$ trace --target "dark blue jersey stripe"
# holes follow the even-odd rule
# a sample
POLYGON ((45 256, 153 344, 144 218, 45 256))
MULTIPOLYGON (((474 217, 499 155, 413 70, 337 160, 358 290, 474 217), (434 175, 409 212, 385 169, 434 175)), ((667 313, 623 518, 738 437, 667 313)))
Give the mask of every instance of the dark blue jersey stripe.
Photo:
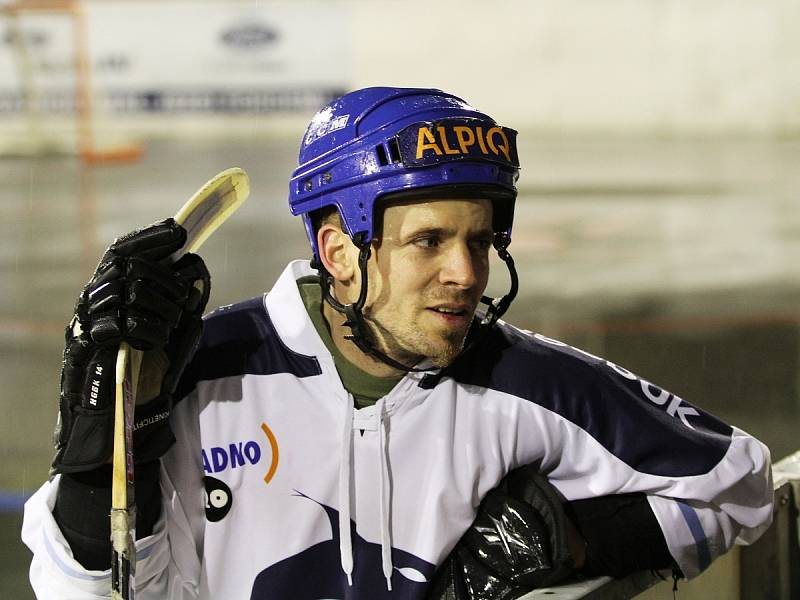
POLYGON ((263 303, 263 297, 257 297, 243 302, 218 309, 205 318, 202 338, 193 358, 181 378, 175 397, 182 398, 193 390, 198 382, 246 374, 263 375, 286 373, 302 378, 322 374, 317 358, 299 354, 286 347, 280 338, 263 303))
POLYGON ((707 537, 697 514, 695 510, 687 503, 683 500, 675 499, 694 539, 698 556, 698 567, 700 571, 703 571, 711 564, 712 560, 707 537))
POLYGON ((510 394, 535 403, 562 416, 584 430, 610 452, 639 472, 672 477, 704 474, 718 464, 728 450, 732 433, 731 427, 699 409, 654 386, 648 386, 649 397, 644 393, 642 383, 632 374, 626 377, 603 361, 564 345, 550 344, 505 325, 497 327, 452 365, 437 375, 426 377, 420 385, 431 388, 443 377, 451 377, 461 383, 479 386, 510 394))

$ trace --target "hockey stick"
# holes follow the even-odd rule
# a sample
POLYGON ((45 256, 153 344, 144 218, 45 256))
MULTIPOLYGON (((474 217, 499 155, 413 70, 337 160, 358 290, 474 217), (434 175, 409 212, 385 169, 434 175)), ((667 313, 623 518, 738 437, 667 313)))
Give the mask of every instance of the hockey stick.
MULTIPOLYGON (((142 358, 142 352, 130 347, 126 342, 122 342, 117 357, 116 376, 112 490, 111 529, 112 551, 112 591, 111 596, 113 600, 134 600, 133 584, 135 567, 135 505, 134 486, 133 437, 135 398, 142 358)), ((182 248, 171 255, 168 260, 174 262, 187 252, 196 252, 203 243, 249 196, 249 178, 241 168, 231 168, 219 173, 199 189, 184 205, 173 218, 187 230, 187 239, 182 248)))

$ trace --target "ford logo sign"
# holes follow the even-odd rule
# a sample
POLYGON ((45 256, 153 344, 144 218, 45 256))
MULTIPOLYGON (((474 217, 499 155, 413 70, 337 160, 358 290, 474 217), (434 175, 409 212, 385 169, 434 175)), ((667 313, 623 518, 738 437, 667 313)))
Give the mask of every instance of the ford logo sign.
POLYGON ((248 49, 262 47, 270 44, 276 41, 279 37, 276 31, 263 25, 251 24, 231 28, 222 32, 221 39, 224 44, 232 47, 248 49))

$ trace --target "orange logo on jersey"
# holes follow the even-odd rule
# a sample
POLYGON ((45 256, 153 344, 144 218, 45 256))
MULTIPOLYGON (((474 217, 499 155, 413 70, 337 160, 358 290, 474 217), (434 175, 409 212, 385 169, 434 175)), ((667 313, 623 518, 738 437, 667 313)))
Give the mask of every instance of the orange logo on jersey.
POLYGON ((265 434, 270 445, 272 457, 270 466, 264 478, 265 484, 269 484, 276 472, 279 460, 279 451, 277 441, 275 436, 269 427, 265 423, 261 423, 261 428, 265 434))

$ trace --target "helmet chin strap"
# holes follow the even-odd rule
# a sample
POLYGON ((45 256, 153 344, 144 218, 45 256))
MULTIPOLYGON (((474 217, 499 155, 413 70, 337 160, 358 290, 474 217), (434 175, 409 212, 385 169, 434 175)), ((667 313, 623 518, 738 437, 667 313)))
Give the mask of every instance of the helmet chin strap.
MULTIPOLYGON (((358 263, 361 276, 361 284, 358 298, 355 303, 342 304, 332 294, 332 277, 325 269, 320 260, 314 260, 312 266, 319 270, 323 298, 331 307, 346 318, 344 325, 351 329, 351 334, 343 336, 351 341, 364 353, 398 370, 408 372, 427 372, 436 370, 440 367, 417 368, 406 365, 390 357, 376 347, 362 311, 367 298, 368 286, 367 262, 371 254, 371 246, 360 237, 353 241, 359 249, 358 263)), ((499 256, 507 266, 511 281, 509 292, 498 298, 482 296, 480 301, 487 305, 487 310, 479 325, 480 330, 461 351, 458 357, 467 351, 492 328, 509 307, 518 292, 518 278, 513 259, 507 250, 508 241, 498 236, 494 244, 499 256)))
POLYGON ((504 262, 508 268, 511 281, 509 292, 503 296, 496 298, 482 296, 481 301, 489 306, 484 317, 481 321, 481 325, 490 328, 494 326, 497 321, 508 309, 518 292, 518 278, 513 259, 508 251, 506 245, 497 243, 495 247, 499 256, 504 262))

